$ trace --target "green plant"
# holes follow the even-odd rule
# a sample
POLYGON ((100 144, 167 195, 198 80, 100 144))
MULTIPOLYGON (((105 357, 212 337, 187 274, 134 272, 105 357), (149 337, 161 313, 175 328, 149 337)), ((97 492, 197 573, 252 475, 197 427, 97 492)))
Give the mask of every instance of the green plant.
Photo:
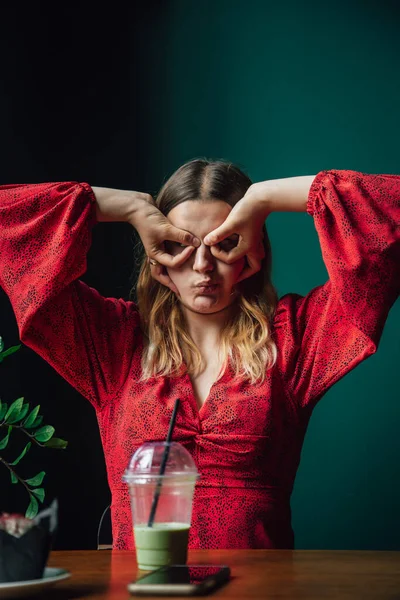
MULTIPOLYGON (((53 437, 55 430, 51 425, 43 425, 43 416, 39 414, 40 404, 30 410, 29 404, 24 402, 24 397, 16 399, 10 406, 0 400, 0 430, 6 430, 5 436, 0 439, 0 452, 8 446, 11 434, 17 431, 24 435, 29 440, 17 458, 11 462, 7 461, 0 454, 0 462, 9 470, 12 484, 21 483, 29 494, 30 502, 25 514, 29 518, 35 517, 38 512, 39 502, 43 503, 45 492, 42 483, 46 473, 41 471, 31 478, 24 479, 17 474, 14 468, 24 457, 33 444, 42 447, 64 449, 68 446, 65 440, 53 437)), ((19 350, 22 345, 14 346, 5 351, 3 341, 0 336, 0 364, 6 358, 19 350)))

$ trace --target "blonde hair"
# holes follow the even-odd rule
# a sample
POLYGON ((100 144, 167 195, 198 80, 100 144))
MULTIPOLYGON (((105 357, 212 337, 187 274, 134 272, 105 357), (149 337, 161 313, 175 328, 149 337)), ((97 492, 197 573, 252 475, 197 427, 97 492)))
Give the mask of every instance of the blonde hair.
MULTIPOLYGON (((267 371, 276 361, 276 346, 271 335, 271 323, 277 302, 276 292, 270 280, 271 266, 271 248, 265 225, 263 229, 263 242, 265 254, 260 271, 236 285, 237 296, 235 300, 237 310, 233 311, 221 332, 219 353, 223 365, 217 380, 222 377, 230 361, 236 376, 248 380, 253 384, 263 382, 267 371)), ((187 330, 184 315, 175 294, 168 288, 152 278, 148 263, 144 255, 136 287, 137 300, 145 343, 142 358, 142 380, 160 376, 181 376, 185 371, 185 365, 189 375, 196 376, 204 370, 203 359, 187 330)), ((157 207, 166 217, 171 209, 186 200, 222 200, 233 206, 241 199, 252 182, 239 168, 228 162, 197 159, 183 165, 164 184, 155 201, 157 207)))

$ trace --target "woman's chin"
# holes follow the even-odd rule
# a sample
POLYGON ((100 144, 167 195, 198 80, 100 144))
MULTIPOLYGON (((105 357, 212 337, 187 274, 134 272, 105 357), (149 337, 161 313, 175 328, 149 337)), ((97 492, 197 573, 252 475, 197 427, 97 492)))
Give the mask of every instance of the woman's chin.
POLYGON ((214 296, 198 296, 194 299, 186 300, 180 298, 180 300, 185 307, 190 310, 194 312, 205 314, 212 314, 223 310, 229 306, 229 302, 224 303, 221 299, 214 296))
POLYGON ((201 312, 207 312, 211 311, 212 312, 220 307, 221 303, 218 298, 214 298, 207 296, 202 297, 198 297, 190 303, 192 309, 201 312))

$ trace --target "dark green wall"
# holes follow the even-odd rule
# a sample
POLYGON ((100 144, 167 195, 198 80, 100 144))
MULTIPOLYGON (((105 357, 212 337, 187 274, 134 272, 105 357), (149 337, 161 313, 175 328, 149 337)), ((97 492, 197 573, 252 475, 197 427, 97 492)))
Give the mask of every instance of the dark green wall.
MULTIPOLYGON (((352 2, 335 4, 292 2, 273 3, 250 0, 221 0, 194 2, 179 0, 166 2, 144 22, 142 52, 146 59, 142 75, 145 84, 142 97, 141 133, 145 157, 142 166, 143 185, 155 192, 164 178, 189 158, 201 156, 230 159, 245 168, 254 180, 310 174, 329 168, 353 169, 373 173, 400 173, 400 88, 399 65, 400 54, 399 17, 394 2, 352 2)), ((396 304, 390 314, 378 354, 366 361, 331 390, 316 408, 307 435, 292 501, 297 548, 400 549, 399 484, 400 419, 398 381, 400 358, 400 303, 396 304)), ((274 280, 280 295, 290 291, 304 294, 325 280, 326 274, 312 220, 308 215, 274 214, 267 222, 274 251, 274 280)))

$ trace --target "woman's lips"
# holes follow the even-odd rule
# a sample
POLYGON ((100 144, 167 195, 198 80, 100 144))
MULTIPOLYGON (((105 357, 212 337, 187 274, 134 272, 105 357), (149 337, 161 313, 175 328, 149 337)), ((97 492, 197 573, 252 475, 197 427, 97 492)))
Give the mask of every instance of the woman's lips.
POLYGON ((210 294, 215 293, 218 287, 218 284, 213 284, 215 285, 209 285, 199 286, 195 288, 198 293, 201 294, 210 294))

